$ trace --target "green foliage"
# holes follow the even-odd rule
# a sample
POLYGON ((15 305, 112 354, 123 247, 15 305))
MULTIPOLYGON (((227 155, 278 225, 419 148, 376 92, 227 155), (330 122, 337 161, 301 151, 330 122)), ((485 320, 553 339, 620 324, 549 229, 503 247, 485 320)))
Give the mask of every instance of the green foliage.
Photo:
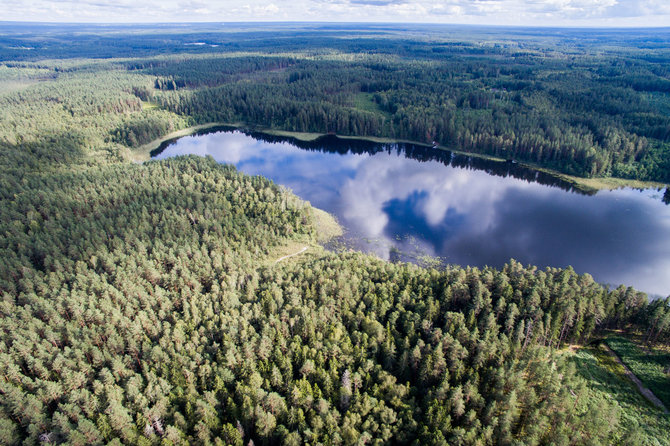
MULTIPOLYGON (((156 95, 156 101, 168 110, 195 118, 197 122, 246 122, 301 132, 334 132, 347 135, 383 136, 430 143, 434 141, 461 150, 522 160, 578 176, 603 176, 670 181, 667 152, 670 148, 669 122, 664 110, 670 103, 666 92, 659 94, 651 101, 640 85, 621 82, 624 73, 633 78, 646 76, 662 82, 663 73, 641 59, 642 55, 630 50, 611 58, 587 52, 567 62, 558 46, 556 57, 529 56, 521 60, 498 48, 485 49, 476 55, 446 51, 443 58, 417 56, 399 59, 392 54, 360 55, 355 58, 325 56, 309 57, 298 55, 284 61, 290 68, 290 74, 260 65, 257 56, 193 58, 189 61, 178 61, 145 71, 157 75, 161 90, 171 90, 156 95), (638 65, 632 73, 627 65, 615 65, 615 57, 629 57, 638 65), (162 81, 165 77, 178 79, 172 88, 162 88, 162 81), (191 76, 191 64, 202 68, 197 76, 191 76), (223 77, 218 72, 229 73, 230 66, 238 70, 223 77)), ((267 64, 278 63, 276 56, 267 55, 267 64)))
POLYGON ((40 67, 39 81, 19 91, 0 95, 0 165, 6 171, 14 171, 17 177, 27 172, 83 164, 117 161, 128 156, 123 146, 134 146, 142 144, 186 125, 185 119, 165 111, 143 107, 142 95, 150 86, 153 78, 119 69, 119 65, 109 62, 72 61, 60 64, 25 64, 20 68, 15 68, 31 79, 36 76, 34 67, 40 67))
MULTIPOLYGON (((566 343, 587 342, 599 329, 641 324, 652 342, 667 339, 666 307, 647 303, 645 295, 623 286, 611 291, 569 268, 541 270, 512 261, 502 269, 449 267, 441 271, 404 264, 391 264, 358 253, 332 254, 263 266, 270 250, 294 240, 315 239, 314 214, 309 206, 265 178, 245 176, 208 158, 186 157, 142 164, 126 163, 128 149, 193 122, 239 120, 287 129, 390 136, 451 144, 470 150, 515 156, 581 174, 608 174, 614 165, 634 176, 667 175, 658 156, 666 140, 664 68, 629 46, 622 51, 635 62, 632 67, 588 52, 572 57, 531 48, 472 44, 432 44, 378 37, 358 40, 320 37, 307 52, 302 38, 286 41, 293 54, 276 54, 276 38, 249 31, 247 41, 233 35, 236 51, 245 46, 256 53, 154 56, 160 48, 176 53, 184 44, 184 35, 160 36, 118 36, 98 41, 101 55, 116 56, 131 47, 147 57, 120 60, 38 60, 53 53, 42 38, 33 39, 36 61, 23 50, 0 68, 0 81, 26 83, 0 93, 0 395, 0 441, 4 444, 315 444, 405 443, 430 444, 608 444, 664 435, 662 418, 645 431, 630 428, 633 407, 618 384, 593 390, 557 348, 566 343), (645 159, 657 160, 655 171, 645 159)), ((91 45, 72 46, 57 34, 52 37, 77 55, 90 54, 91 45)), ((597 367, 588 363, 590 383, 607 381, 597 367)), ((19 46, 21 37, 4 37, 1 41, 19 46)), ((73 38, 75 44, 90 42, 90 36, 73 38)))
MULTIPOLYGON (((645 341, 652 343, 661 342, 666 344, 670 344, 670 296, 665 299, 657 299, 648 306, 644 314, 641 315, 643 325, 647 327, 647 331, 645 337, 645 341)), ((670 188, 666 188, 665 196, 664 201, 670 202, 670 188), (665 200, 666 196, 669 200, 665 200)))
POLYGON ((141 437, 156 438, 160 429, 167 436, 195 435, 198 439, 208 437, 207 429, 219 430, 219 415, 205 395, 213 385, 225 388, 234 377, 223 361, 218 365, 222 337, 201 331, 235 323, 217 320, 241 299, 250 266, 284 238, 311 234, 309 209, 294 197, 262 177, 245 177, 230 167, 221 167, 213 160, 192 157, 165 162, 88 168, 80 173, 48 174, 33 178, 2 199, 0 250, 4 259, 0 268, 2 358, 5 365, 0 390, 4 396, 0 410, 6 438, 20 436, 34 443, 42 433, 75 444, 89 444, 118 437, 125 443, 136 443, 141 437), (177 411, 183 410, 186 416, 183 423, 177 411), (205 366, 198 376, 194 367, 205 366), (198 435, 184 429, 198 429, 198 435))
POLYGON ((601 407, 611 405, 619 415, 619 423, 611 438, 612 444, 631 445, 670 445, 667 433, 670 429, 670 418, 666 415, 661 414, 658 409, 650 404, 637 390, 634 385, 625 375, 621 366, 601 347, 591 347, 581 348, 575 355, 573 360, 577 367, 578 374, 587 380, 589 390, 585 397, 590 403, 601 407))
POLYGON ((123 120, 119 127, 112 131, 112 140, 130 147, 136 147, 148 143, 176 130, 176 129, 186 127, 185 120, 179 118, 168 112, 161 110, 154 110, 150 113, 146 108, 144 113, 131 115, 123 120))
POLYGON ((670 407, 670 352, 659 350, 651 350, 645 351, 634 343, 628 339, 620 337, 609 337, 606 342, 617 354, 626 365, 640 380, 649 389, 668 407, 670 407))
POLYGON ((287 237, 311 231, 309 214, 296 199, 260 177, 246 177, 206 159, 190 157, 159 162, 92 168, 78 174, 49 175, 4 202, 2 253, 8 261, 1 271, 3 363, 7 364, 0 413, 7 435, 31 441, 43 434, 71 443, 118 439, 125 443, 155 443, 161 437, 172 442, 263 441, 352 443, 361 438, 437 443, 576 442, 607 443, 617 421, 599 422, 604 407, 574 408, 585 387, 566 363, 547 347, 588 337, 603 313, 627 293, 611 292, 570 270, 524 268, 514 261, 501 270, 452 267, 444 271, 390 264, 360 254, 334 255, 300 264, 281 263, 260 271, 256 266, 269 246, 287 237))
MULTIPOLYGON (((21 62, 0 54, 0 81, 8 92, 0 101, 0 138, 12 144, 26 142, 30 134, 45 128, 58 135, 96 123, 97 129, 84 137, 99 149, 101 141, 91 139, 94 134, 132 148, 191 123, 240 122, 301 132, 334 132, 347 135, 380 136, 431 143, 435 141, 450 148, 524 161, 578 176, 607 176, 670 182, 670 93, 667 64, 669 35, 659 30, 651 37, 639 30, 638 40, 629 40, 626 33, 597 33, 573 30, 563 37, 528 34, 516 37, 513 30, 493 36, 470 29, 457 40, 446 29, 420 30, 409 40, 384 32, 363 38, 352 30, 334 39, 328 32, 311 31, 307 40, 302 31, 277 29, 275 34, 283 36, 281 48, 264 38, 268 36, 249 29, 238 34, 210 33, 199 37, 212 45, 187 45, 199 35, 174 31, 166 42, 157 31, 144 33, 142 46, 137 35, 120 32, 113 37, 119 47, 107 57, 125 56, 124 45, 134 47, 133 59, 92 60, 42 60, 50 50, 39 43, 42 36, 34 36, 24 45, 33 47, 35 62, 21 62), (169 113, 142 107, 142 101, 152 101, 169 113), (183 54, 156 55, 166 50, 183 54)), ((86 50, 83 36, 64 58, 86 50)), ((7 45, 22 46, 11 38, 7 45)), ((368 32, 363 24, 358 32, 368 32)))

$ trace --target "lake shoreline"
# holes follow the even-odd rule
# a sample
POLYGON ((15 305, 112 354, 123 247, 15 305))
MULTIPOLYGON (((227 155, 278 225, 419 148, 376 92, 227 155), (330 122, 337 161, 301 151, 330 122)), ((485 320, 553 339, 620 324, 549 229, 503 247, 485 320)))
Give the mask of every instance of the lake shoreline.
MULTIPOLYGON (((580 273, 590 272, 598 283, 628 283, 648 293, 666 292, 662 270, 667 269, 662 247, 669 241, 666 222, 670 209, 662 200, 662 194, 653 188, 641 191, 629 188, 589 194, 557 176, 525 167, 522 163, 498 162, 433 148, 428 145, 387 144, 361 139, 315 134, 298 134, 282 131, 263 132, 246 127, 235 133, 233 127, 221 125, 188 138, 164 143, 153 152, 154 160, 190 155, 209 156, 212 161, 233 165, 244 174, 268 178, 340 222, 345 237, 325 243, 326 249, 350 249, 374 254, 385 260, 426 264, 438 259, 445 264, 500 267, 510 258, 540 267, 572 267, 580 273), (646 267, 642 276, 636 272, 646 267)), ((302 242, 272 254, 272 260, 294 253, 310 243, 302 242)))
MULTIPOLYGON (((151 159, 151 152, 157 149, 165 142, 193 135, 199 132, 220 127, 227 127, 239 130, 247 130, 271 135, 296 139, 300 141, 309 142, 328 135, 327 133, 305 132, 298 132, 275 129, 262 126, 250 125, 243 123, 232 123, 214 122, 189 127, 172 132, 139 147, 130 150, 132 160, 140 163, 151 159)), ((571 175, 523 161, 518 161, 518 164, 530 169, 548 174, 572 184, 575 188, 588 192, 594 193, 601 190, 611 190, 629 187, 635 189, 661 189, 668 186, 663 183, 610 177, 584 178, 571 175)), ((364 136, 334 135, 341 139, 359 140, 385 144, 404 143, 427 147, 433 147, 437 149, 496 162, 504 163, 509 161, 495 156, 464 151, 446 147, 441 145, 433 146, 429 144, 415 141, 382 137, 364 136)))

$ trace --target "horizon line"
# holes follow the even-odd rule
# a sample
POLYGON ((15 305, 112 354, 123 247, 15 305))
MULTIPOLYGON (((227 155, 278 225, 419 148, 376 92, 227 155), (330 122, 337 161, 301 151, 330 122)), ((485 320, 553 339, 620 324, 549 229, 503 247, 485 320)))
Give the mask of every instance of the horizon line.
POLYGON ((542 24, 528 25, 514 25, 478 23, 460 23, 418 22, 370 21, 305 21, 299 20, 291 21, 265 20, 255 21, 239 20, 217 21, 160 21, 142 22, 120 21, 114 22, 84 21, 49 21, 19 20, 0 20, 0 26, 8 24, 23 25, 31 24, 36 25, 87 25, 112 26, 183 25, 220 25, 235 24, 239 25, 246 24, 266 25, 271 24, 302 25, 315 24, 346 25, 366 25, 427 26, 464 27, 503 28, 530 29, 561 29, 602 30, 606 29, 613 30, 631 30, 635 29, 646 30, 670 30, 670 25, 664 26, 651 26, 595 25, 546 25, 542 24))

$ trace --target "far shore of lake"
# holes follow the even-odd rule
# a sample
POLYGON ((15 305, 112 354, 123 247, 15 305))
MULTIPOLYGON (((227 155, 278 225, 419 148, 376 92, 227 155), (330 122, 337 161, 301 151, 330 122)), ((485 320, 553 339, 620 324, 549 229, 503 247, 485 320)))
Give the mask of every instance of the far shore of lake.
MULTIPOLYGON (((137 162, 148 161, 151 157, 151 153, 167 141, 174 140, 219 127, 227 127, 264 133, 270 135, 292 138, 303 141, 313 141, 328 134, 322 133, 289 131, 241 123, 226 123, 217 122, 192 126, 178 130, 131 150, 132 159, 137 162)), ((569 175, 550 169, 538 166, 532 163, 519 161, 519 164, 532 169, 544 172, 562 179, 585 191, 609 190, 627 187, 638 189, 659 188, 667 187, 663 183, 611 177, 602 177, 586 178, 569 175)), ((336 135, 338 138, 370 141, 378 143, 406 143, 423 146, 430 147, 430 144, 414 141, 388 138, 384 137, 336 135)), ((497 162, 507 162, 507 160, 494 156, 463 151, 438 145, 434 148, 441 150, 446 150, 456 153, 497 162)))

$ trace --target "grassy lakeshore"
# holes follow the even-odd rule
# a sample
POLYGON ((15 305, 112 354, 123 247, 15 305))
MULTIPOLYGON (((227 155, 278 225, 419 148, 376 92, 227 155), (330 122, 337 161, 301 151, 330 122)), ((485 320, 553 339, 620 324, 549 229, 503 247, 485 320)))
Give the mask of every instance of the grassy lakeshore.
MULTIPOLYGON (((214 122, 189 127, 173 132, 130 151, 132 160, 139 162, 150 160, 150 153, 166 141, 192 135, 198 132, 221 126, 237 128, 241 130, 250 130, 271 135, 292 138, 302 141, 313 141, 327 134, 324 133, 302 132, 296 132, 270 128, 261 126, 253 126, 242 123, 232 123, 214 122)), ((591 192, 602 190, 610 190, 628 187, 637 189, 654 188, 661 188, 665 187, 664 183, 609 177, 584 178, 561 173, 551 169, 545 168, 526 162, 518 162, 522 166, 549 174, 573 184, 576 188, 591 192)), ((337 135, 339 139, 362 140, 383 144, 405 143, 428 147, 432 145, 415 141, 388 138, 384 137, 337 135)), ((497 162, 506 162, 505 159, 493 156, 463 151, 439 145, 438 149, 497 162)))
POLYGON ((343 235, 343 228, 332 214, 312 206, 310 210, 315 231, 314 235, 310 236, 306 235, 277 246, 271 250, 267 257, 262 263, 265 266, 272 266, 282 261, 289 263, 299 263, 308 259, 321 258, 329 252, 322 246, 332 239, 343 235))
POLYGON ((529 168, 544 172, 552 175, 571 183, 576 187, 588 191, 611 190, 628 187, 636 189, 661 188, 666 186, 664 183, 631 179, 627 179, 612 177, 601 177, 585 178, 561 173, 550 169, 544 168, 528 163, 521 162, 519 163, 529 168))
POLYGON ((167 141, 187 136, 190 136, 198 132, 220 126, 240 127, 242 124, 207 123, 181 129, 170 133, 160 138, 154 140, 148 143, 131 150, 131 157, 133 161, 138 162, 148 161, 151 157, 151 152, 156 149, 162 144, 167 141))

